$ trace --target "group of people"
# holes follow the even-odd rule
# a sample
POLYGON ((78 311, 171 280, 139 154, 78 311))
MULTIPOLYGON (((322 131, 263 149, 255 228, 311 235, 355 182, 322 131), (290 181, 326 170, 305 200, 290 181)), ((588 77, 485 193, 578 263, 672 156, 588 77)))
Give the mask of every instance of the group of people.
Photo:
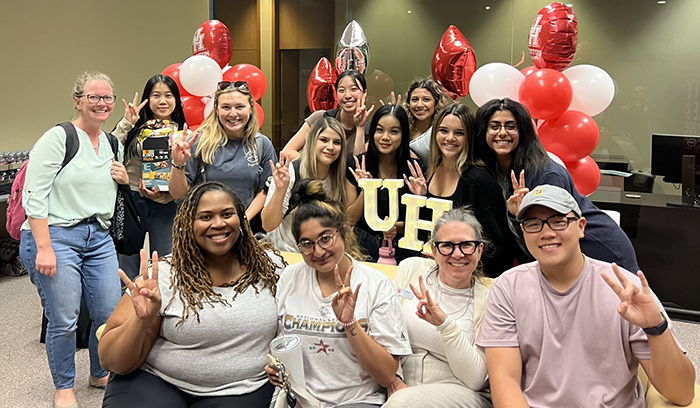
MULTIPOLYGON (((277 157, 271 141, 259 132, 253 97, 245 81, 219 83, 213 110, 196 132, 188 132, 176 83, 164 74, 149 78, 141 98, 124 104, 125 114, 112 132, 120 142, 116 161, 109 135, 100 129, 115 107, 112 81, 100 72, 81 75, 74 86, 75 126, 80 142, 76 157, 64 164, 66 132, 58 126, 47 131, 31 152, 23 203, 28 217, 22 232, 21 257, 39 293, 48 319, 46 349, 54 382, 56 407, 77 407, 74 391, 75 326, 82 297, 86 299, 94 329, 90 339, 91 386, 106 387, 104 407, 269 406, 277 387, 284 387, 284 377, 265 361, 269 343, 280 334, 296 334, 302 341, 306 389, 318 407, 438 406, 451 407, 570 406, 644 406, 635 371, 640 363, 660 392, 676 404, 688 404, 693 397, 694 369, 674 337, 671 323, 640 272, 632 244, 619 227, 576 190, 568 171, 550 158, 539 141, 533 120, 524 106, 509 99, 489 101, 474 114, 464 104, 450 103, 438 84, 429 78, 413 82, 402 105, 401 98, 378 108, 364 106, 367 92, 364 76, 348 70, 337 78, 338 109, 312 113, 277 157), (400 192, 452 200, 454 206, 433 225, 428 256, 398 247, 395 255, 400 264, 394 280, 359 261, 376 259, 388 239, 394 248, 404 232, 405 212, 402 205, 397 222, 387 231, 373 231, 364 219, 363 178, 405 179, 400 192), (147 188, 141 179, 142 129, 152 119, 169 120, 185 131, 173 144, 168 192, 147 188), (108 231, 118 184, 129 184, 143 228, 148 232, 153 255, 117 255, 108 231), (288 266, 279 251, 300 252, 304 262, 288 266), (99 345, 94 330, 106 323, 99 345), (127 290, 121 297, 120 277, 127 290)), ((378 190, 377 214, 381 219, 390 215, 388 192, 378 190)))

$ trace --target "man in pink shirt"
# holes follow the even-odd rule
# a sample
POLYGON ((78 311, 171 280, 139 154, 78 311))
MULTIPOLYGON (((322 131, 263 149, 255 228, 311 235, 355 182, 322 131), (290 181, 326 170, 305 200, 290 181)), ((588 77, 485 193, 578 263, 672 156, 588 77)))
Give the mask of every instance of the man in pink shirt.
POLYGON ((568 192, 556 186, 543 185, 516 199, 522 199, 517 217, 521 224, 526 244, 536 261, 513 268, 495 280, 489 296, 483 324, 476 343, 485 348, 494 408, 541 407, 627 407, 642 408, 646 406, 643 389, 636 374, 640 363, 657 390, 676 405, 688 405, 694 398, 695 369, 675 338, 672 325, 641 271, 636 275, 608 263, 588 258, 582 254, 578 241, 584 236, 586 223, 576 202, 568 192))

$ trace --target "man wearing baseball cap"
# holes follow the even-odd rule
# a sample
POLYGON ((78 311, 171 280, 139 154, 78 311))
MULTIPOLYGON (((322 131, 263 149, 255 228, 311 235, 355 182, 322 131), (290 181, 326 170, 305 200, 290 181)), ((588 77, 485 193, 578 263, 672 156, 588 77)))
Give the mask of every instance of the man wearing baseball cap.
POLYGON ((537 261, 513 268, 496 279, 490 292, 482 326, 476 344, 485 348, 494 408, 541 407, 646 407, 645 394, 636 373, 640 363, 657 391, 677 405, 688 405, 694 398, 694 367, 679 345, 669 319, 641 271, 636 275, 605 262, 586 257, 581 251, 579 241, 585 234, 586 220, 574 198, 565 190, 551 185, 540 185, 524 196, 517 215, 527 247, 537 261))

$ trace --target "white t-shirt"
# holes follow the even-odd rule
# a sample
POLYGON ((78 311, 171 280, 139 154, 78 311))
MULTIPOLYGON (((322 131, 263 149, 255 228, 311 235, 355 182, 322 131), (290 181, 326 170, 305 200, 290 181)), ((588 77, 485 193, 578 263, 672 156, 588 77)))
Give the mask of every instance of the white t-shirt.
MULTIPOLYGON (((298 253, 299 251, 292 233, 292 225, 293 217, 286 215, 282 220, 279 226, 267 234, 271 241, 274 247, 281 251, 294 252, 298 253)), ((286 214, 289 207, 289 202, 296 177, 294 165, 288 165, 290 178, 288 187, 285 194, 281 210, 283 215, 286 214)), ((266 207, 272 198, 276 190, 276 186, 273 178, 270 184, 268 192, 264 206, 266 207)))
MULTIPOLYGON (((342 403, 366 403, 381 404, 385 402, 384 389, 362 367, 347 339, 342 325, 338 322, 330 304, 336 293, 323 299, 315 271, 303 262, 288 267, 282 272, 277 289, 278 313, 281 334, 297 334, 301 339, 307 390, 320 401, 322 408, 332 407, 342 403)), ((391 281, 383 273, 361 263, 353 260, 353 269, 350 285, 354 288, 362 282, 355 309, 355 316, 358 322, 371 338, 393 355, 400 356, 412 354, 399 301, 391 281)))
MULTIPOLYGON (((610 264, 586 257, 582 272, 574 284, 565 292, 560 292, 552 287, 543 276, 537 262, 521 265, 506 272, 495 280, 490 292, 483 324, 477 338, 477 345, 484 347, 519 347, 522 358, 522 390, 531 407, 611 407, 642 408, 646 406, 643 390, 637 374, 640 359, 650 359, 651 355, 646 335, 640 327, 630 324, 616 311, 621 301, 600 275, 601 271, 617 281, 610 264)), ((640 288, 639 277, 623 270, 628 280, 640 288)), ((654 295, 655 300, 673 332, 671 321, 654 295)))
POLYGON ((430 142, 432 130, 432 125, 425 132, 414 139, 410 141, 409 146, 411 150, 418 156, 423 163, 429 163, 430 151, 430 142))

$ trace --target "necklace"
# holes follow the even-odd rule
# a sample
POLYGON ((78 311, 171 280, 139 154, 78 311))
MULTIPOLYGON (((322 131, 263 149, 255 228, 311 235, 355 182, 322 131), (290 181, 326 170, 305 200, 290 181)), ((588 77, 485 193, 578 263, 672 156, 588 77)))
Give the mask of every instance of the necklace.
POLYGON ((445 297, 442 286, 443 285, 439 280, 438 272, 439 271, 435 270, 435 277, 437 281, 433 283, 428 281, 428 278, 431 278, 432 272, 426 279, 426 283, 427 283, 434 287, 434 291, 436 295, 436 300, 437 302, 445 313, 453 318, 453 320, 458 320, 464 316, 469 309, 473 301, 474 297, 474 293, 473 284, 468 290, 467 300, 464 305, 452 311, 446 310, 442 301, 445 297))
MULTIPOLYGON (((232 264, 230 276, 228 282, 226 282, 220 285, 220 287, 230 287, 235 286, 236 282, 234 280, 234 276, 236 269, 236 262, 235 260, 232 264)), ((236 281, 238 280, 237 278, 236 281)))

